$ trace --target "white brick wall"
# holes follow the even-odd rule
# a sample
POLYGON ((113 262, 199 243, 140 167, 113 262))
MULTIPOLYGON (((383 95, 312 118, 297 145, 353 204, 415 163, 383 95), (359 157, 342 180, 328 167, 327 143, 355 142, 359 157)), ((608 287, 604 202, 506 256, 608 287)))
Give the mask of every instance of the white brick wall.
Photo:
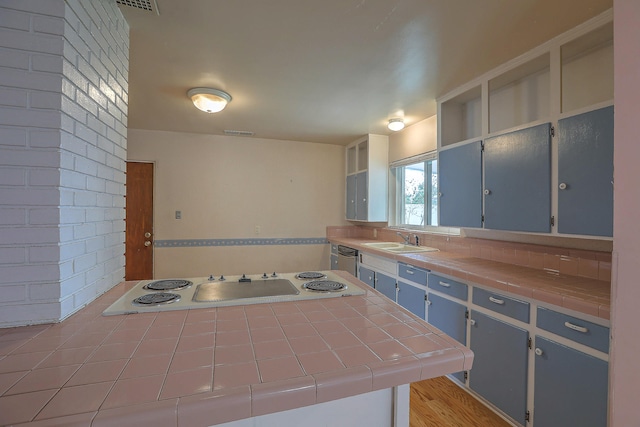
POLYGON ((59 321, 79 309, 122 280, 124 276, 124 211, 129 32, 127 24, 113 0, 0 0, 0 327, 59 321))

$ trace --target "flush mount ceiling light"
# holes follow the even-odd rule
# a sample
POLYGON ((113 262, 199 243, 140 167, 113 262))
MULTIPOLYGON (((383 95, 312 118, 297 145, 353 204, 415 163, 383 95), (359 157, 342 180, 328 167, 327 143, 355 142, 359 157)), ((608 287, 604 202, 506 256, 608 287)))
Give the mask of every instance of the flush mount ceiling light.
POLYGON ((393 118, 395 119, 390 119, 388 123, 388 128, 393 131, 398 131, 402 130, 405 126, 404 122, 402 118, 393 118))
POLYGON ((209 88, 193 88, 188 91, 187 94, 197 108, 208 113, 215 113, 223 110, 232 99, 232 97, 227 93, 221 90, 209 88))

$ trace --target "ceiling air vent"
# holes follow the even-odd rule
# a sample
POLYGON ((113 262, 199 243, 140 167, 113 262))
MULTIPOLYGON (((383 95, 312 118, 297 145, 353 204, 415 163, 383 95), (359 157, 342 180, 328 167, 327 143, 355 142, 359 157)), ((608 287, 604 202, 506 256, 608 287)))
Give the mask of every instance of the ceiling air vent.
POLYGON ((254 136, 254 132, 249 131, 231 130, 224 130, 224 134, 230 136, 254 136))
POLYGON ((160 15, 156 0, 116 0, 116 3, 121 5, 128 6, 148 11, 155 11, 159 15, 160 15))

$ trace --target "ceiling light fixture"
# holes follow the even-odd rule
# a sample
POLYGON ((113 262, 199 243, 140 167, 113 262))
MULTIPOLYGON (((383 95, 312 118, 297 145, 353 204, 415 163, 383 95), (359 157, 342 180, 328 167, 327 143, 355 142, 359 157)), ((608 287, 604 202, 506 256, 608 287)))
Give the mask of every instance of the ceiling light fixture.
POLYGON ((405 126, 405 124, 402 118, 393 118, 395 119, 390 119, 388 123, 388 128, 393 131, 398 131, 402 130, 405 126))
POLYGON ((215 113, 223 110, 232 99, 232 97, 227 93, 221 90, 209 88, 204 88, 203 87, 190 89, 187 94, 197 108, 208 113, 215 113))

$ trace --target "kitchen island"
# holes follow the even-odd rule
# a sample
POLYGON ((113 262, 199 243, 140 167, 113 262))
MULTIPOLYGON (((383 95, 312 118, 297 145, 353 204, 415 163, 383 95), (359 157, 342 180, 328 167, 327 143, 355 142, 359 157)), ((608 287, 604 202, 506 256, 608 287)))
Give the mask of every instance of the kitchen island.
POLYGON ((323 425, 332 415, 331 425, 351 425, 355 422, 384 426, 408 424, 408 383, 469 369, 473 360, 472 352, 446 335, 346 273, 338 272, 345 280, 366 290, 364 295, 328 299, 110 316, 102 316, 102 312, 138 282, 123 282, 74 315, 59 324, 30 326, 0 330, 0 425, 68 426, 147 425, 161 426, 252 425, 276 425, 303 418, 305 425, 323 425))

